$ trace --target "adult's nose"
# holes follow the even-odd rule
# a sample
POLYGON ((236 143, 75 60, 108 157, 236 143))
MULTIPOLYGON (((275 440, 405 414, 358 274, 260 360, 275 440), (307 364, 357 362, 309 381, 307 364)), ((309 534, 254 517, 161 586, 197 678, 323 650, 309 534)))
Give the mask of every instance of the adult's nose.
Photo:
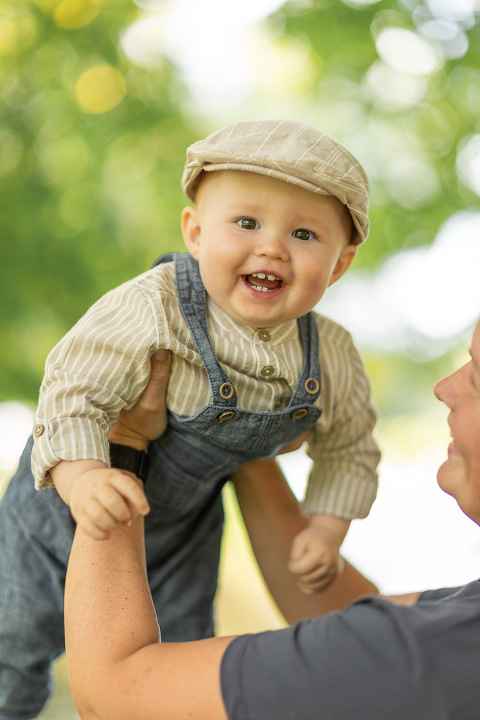
POLYGON ((459 383, 461 380, 461 375, 464 370, 465 366, 462 367, 450 375, 438 381, 434 387, 434 393, 437 398, 451 409, 454 407, 456 396, 457 398, 459 383))

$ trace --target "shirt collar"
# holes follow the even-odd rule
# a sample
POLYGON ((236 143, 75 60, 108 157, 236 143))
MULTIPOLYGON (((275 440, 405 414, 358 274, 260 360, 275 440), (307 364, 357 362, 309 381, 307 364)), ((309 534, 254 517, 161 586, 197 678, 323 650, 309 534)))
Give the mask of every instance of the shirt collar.
MULTIPOLYGON (((207 311, 212 320, 214 325, 224 332, 236 335, 250 342, 254 342, 258 336, 259 331, 263 328, 258 328, 236 322, 225 312, 209 297, 207 297, 207 311)), ((266 328, 270 334, 271 341, 277 343, 297 340, 299 334, 297 320, 290 320, 275 326, 266 328)))

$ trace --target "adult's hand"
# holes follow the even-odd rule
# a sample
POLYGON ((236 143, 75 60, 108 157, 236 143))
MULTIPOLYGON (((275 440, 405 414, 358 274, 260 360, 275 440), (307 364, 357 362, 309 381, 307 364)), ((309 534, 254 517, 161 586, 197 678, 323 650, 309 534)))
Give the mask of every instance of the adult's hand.
POLYGON ((171 352, 167 350, 160 350, 151 357, 151 373, 149 381, 143 393, 135 405, 129 410, 122 410, 117 421, 110 431, 109 440, 113 443, 130 446, 140 450, 146 450, 149 443, 162 435, 167 425, 167 413, 165 395, 169 377, 171 361, 171 352))

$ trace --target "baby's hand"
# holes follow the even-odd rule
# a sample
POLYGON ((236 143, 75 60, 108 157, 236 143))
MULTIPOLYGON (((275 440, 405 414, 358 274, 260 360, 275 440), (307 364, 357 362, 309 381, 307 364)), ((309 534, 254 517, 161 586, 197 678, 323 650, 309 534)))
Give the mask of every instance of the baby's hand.
POLYGON ((143 484, 132 475, 117 469, 109 468, 95 468, 82 473, 75 482, 70 497, 70 507, 72 514, 78 525, 85 532, 95 539, 106 539, 110 537, 112 531, 121 525, 128 525, 139 514, 146 515, 150 509, 148 502, 143 490, 143 484))
POLYGON ((297 585, 302 592, 308 595, 312 595, 324 590, 330 585, 337 576, 341 568, 342 559, 339 552, 339 544, 337 538, 328 529, 310 524, 306 529, 297 534, 292 543, 288 567, 289 571, 298 578, 297 585))

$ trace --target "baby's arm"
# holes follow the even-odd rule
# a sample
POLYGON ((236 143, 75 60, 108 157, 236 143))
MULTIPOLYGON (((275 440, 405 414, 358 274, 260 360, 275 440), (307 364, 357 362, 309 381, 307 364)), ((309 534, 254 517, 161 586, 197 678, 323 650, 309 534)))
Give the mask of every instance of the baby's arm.
POLYGON ((231 477, 256 559, 268 587, 276 603, 288 623, 293 623, 303 618, 310 618, 335 610, 342 609, 361 596, 378 592, 377 587, 345 560, 337 577, 322 593, 309 596, 301 592, 294 577, 288 570, 288 562, 293 539, 308 527, 308 520, 301 512, 299 504, 292 492, 280 468, 272 458, 248 464, 236 471, 231 477))
POLYGON ((309 517, 307 527, 296 535, 291 545, 288 569, 296 578, 299 589, 307 595, 315 594, 326 589, 338 575, 341 569, 342 561, 340 554, 340 548, 348 530, 351 521, 325 514, 316 514, 309 517))
POLYGON ((146 515, 150 510, 143 488, 143 484, 132 474, 119 469, 106 467, 102 462, 93 460, 81 460, 77 461, 62 461, 51 469, 51 475, 60 496, 70 507, 73 516, 79 527, 93 538, 100 539, 107 539, 113 530, 123 524, 129 524, 137 514, 146 515))
MULTIPOLYGON (((80 527, 91 536, 98 539, 105 539, 109 537, 112 530, 122 524, 129 523, 137 513, 148 514, 149 506, 142 485, 134 475, 125 471, 107 467, 100 461, 82 460, 73 462, 61 461, 50 471, 58 492, 64 501, 70 506, 72 514, 80 527)), ((171 352, 162 349, 151 357, 151 372, 149 381, 139 400, 130 411, 122 410, 117 421, 110 431, 110 441, 120 445, 128 446, 146 452, 149 442, 164 434, 167 422, 167 416, 164 398, 170 370, 171 352)))

